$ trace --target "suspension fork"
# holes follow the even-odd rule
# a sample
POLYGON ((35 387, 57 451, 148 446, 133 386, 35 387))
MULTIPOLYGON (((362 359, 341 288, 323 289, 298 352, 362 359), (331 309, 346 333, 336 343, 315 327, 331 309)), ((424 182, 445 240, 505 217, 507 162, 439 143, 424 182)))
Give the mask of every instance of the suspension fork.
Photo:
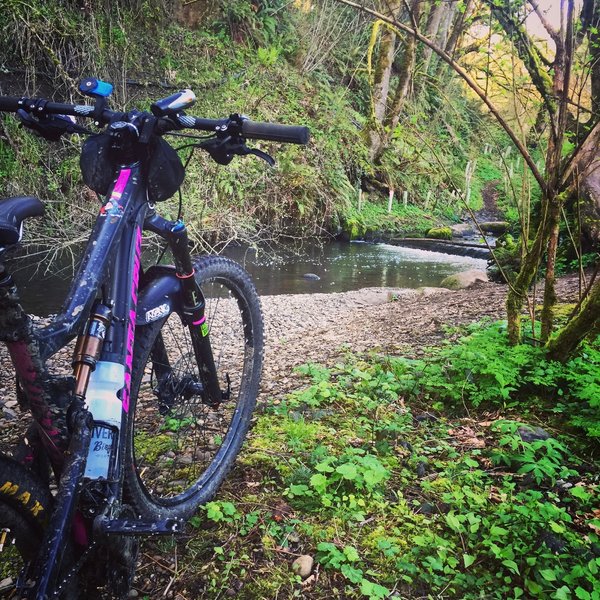
MULTIPOLYGON (((209 331, 205 313, 205 298, 194 276, 195 270, 191 260, 187 230, 183 221, 169 221, 152 212, 147 217, 144 224, 144 228, 161 236, 168 242, 172 252, 177 276, 181 283, 183 302, 182 316, 185 323, 189 327, 195 357, 198 365, 203 386, 203 400, 210 405, 216 405, 229 398, 229 385, 224 392, 220 386, 209 337, 209 331)), ((161 339, 159 348, 155 348, 154 352, 165 354, 164 344, 161 339)))

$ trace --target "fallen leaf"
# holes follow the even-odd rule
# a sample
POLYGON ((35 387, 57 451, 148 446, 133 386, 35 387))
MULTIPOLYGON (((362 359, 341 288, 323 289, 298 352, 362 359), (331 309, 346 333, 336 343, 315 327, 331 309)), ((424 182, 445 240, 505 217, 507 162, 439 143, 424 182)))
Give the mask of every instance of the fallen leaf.
POLYGON ((484 448, 486 445, 484 440, 477 437, 476 433, 468 426, 448 430, 448 434, 455 438, 459 443, 462 446, 466 448, 484 448))

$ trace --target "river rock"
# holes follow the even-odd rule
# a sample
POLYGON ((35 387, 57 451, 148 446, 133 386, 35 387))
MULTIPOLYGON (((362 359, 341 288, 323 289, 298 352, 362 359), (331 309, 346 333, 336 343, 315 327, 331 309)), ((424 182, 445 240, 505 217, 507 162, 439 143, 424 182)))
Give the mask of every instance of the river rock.
POLYGON ((540 427, 522 426, 518 428, 518 433, 521 438, 523 442, 531 442, 550 439, 551 435, 542 428, 540 427))
POLYGON ((452 275, 451 275, 442 280, 440 287, 447 288, 453 290, 467 289, 478 282, 488 282, 488 276, 486 272, 477 270, 469 270, 452 275))
POLYGON ((320 277, 317 275, 313 273, 304 273, 302 277, 307 280, 313 280, 315 281, 320 280, 320 277))
POLYGON ((483 222, 479 224, 480 227, 483 232, 490 233, 494 235, 501 235, 507 232, 509 227, 509 223, 504 221, 491 221, 487 222, 483 222))
POLYGON ((416 295, 424 297, 428 297, 439 294, 443 292, 443 288, 439 288, 431 287, 423 286, 425 287, 420 287, 416 289, 416 295))
POLYGON ((462 223, 458 224, 454 224, 450 226, 452 233, 453 237, 462 237, 469 236, 475 234, 475 232, 473 228, 470 224, 466 223, 462 223))
POLYGON ((13 410, 9 408, 3 406, 2 411, 2 417, 7 420, 16 420, 18 417, 17 413, 13 410))
POLYGON ((292 564, 292 570, 304 580, 309 577, 312 571, 314 560, 312 556, 308 555, 302 555, 296 558, 292 564))
POLYGON ((448 240, 452 240, 452 231, 450 227, 445 226, 443 227, 435 227, 428 230, 426 234, 427 238, 448 240))

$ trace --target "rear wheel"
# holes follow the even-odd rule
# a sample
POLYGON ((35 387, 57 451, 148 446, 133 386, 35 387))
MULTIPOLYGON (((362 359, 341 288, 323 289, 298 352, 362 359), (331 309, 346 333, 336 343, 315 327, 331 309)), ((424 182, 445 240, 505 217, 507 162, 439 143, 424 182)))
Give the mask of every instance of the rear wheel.
POLYGON ((221 389, 230 391, 226 399, 214 406, 204 402, 199 368, 192 347, 190 330, 175 312, 166 318, 137 329, 134 352, 130 411, 134 411, 128 427, 126 481, 128 499, 140 515, 148 519, 189 518, 199 506, 212 498, 235 460, 247 432, 258 392, 263 350, 263 327, 258 296, 248 275, 237 263, 221 257, 202 257, 195 262, 196 277, 206 301, 205 313, 210 342, 221 389))
POLYGON ((35 557, 41 545, 45 524, 50 513, 51 497, 48 488, 19 463, 0 454, 0 539, 3 543, 0 553, 0 597, 13 598, 18 597, 16 586, 19 577, 23 571, 35 557))

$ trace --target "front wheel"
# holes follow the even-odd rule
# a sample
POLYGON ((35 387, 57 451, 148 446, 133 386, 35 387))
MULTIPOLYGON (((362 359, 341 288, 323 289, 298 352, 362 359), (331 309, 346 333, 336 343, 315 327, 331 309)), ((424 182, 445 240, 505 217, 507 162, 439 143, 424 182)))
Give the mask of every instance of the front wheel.
POLYGON ((142 517, 150 519, 189 518, 200 505, 212 499, 235 460, 248 430, 257 395, 262 364, 263 342, 263 325, 258 296, 248 274, 236 263, 225 257, 201 257, 195 261, 195 275, 206 301, 205 315, 212 352, 221 389, 230 393, 217 405, 210 405, 204 399, 201 372, 194 354, 191 336, 199 334, 183 324, 180 314, 173 313, 166 318, 138 328, 135 339, 130 410, 132 414, 127 431, 126 486, 128 500, 142 517))

